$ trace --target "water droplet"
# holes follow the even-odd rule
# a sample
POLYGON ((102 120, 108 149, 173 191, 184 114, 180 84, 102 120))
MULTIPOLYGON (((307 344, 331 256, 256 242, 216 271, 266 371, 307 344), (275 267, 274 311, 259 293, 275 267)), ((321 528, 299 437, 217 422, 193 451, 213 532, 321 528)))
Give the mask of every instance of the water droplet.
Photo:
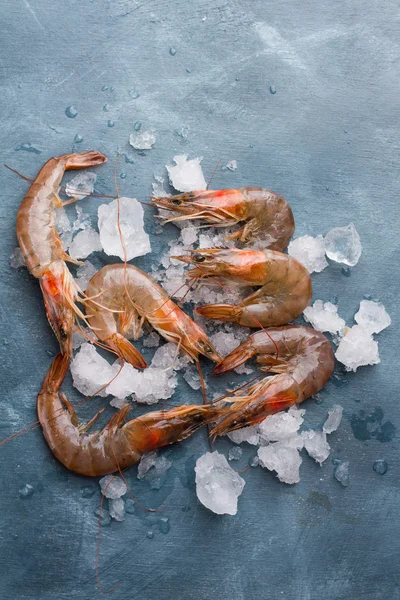
POLYGON ((388 468, 388 463, 384 460, 376 460, 373 465, 373 470, 377 473, 381 475, 383 475, 387 472, 388 468))
POLYGON ((108 127, 112 128, 112 126, 113 128, 115 124, 114 121, 110 120, 108 120, 108 127))
POLYGON ((275 86, 273 85, 272 84, 269 88, 269 90, 272 95, 276 94, 276 90, 277 91, 275 86))
POLYGON ((25 144, 21 144, 14 149, 17 151, 25 151, 37 154, 41 154, 41 150, 33 145, 29 143, 23 143, 25 144))
POLYGON ((170 47, 169 52, 171 56, 175 56, 177 51, 175 47, 170 47))
POLYGON ((127 155, 128 154, 124 154, 125 160, 126 163, 131 164, 135 164, 135 160, 127 155))
POLYGON ((249 144, 249 148, 254 148, 254 145, 253 144, 249 144))
POLYGON ((77 116, 78 112, 73 105, 69 106, 68 106, 65 111, 65 115, 69 118, 74 118, 77 116))
POLYGON ((83 142, 83 137, 81 135, 77 134, 76 134, 74 138, 74 142, 76 143, 80 143, 83 142))
POLYGON ((34 491, 35 491, 34 487, 29 484, 24 485, 19 491, 19 494, 21 498, 27 498, 33 495, 34 491))
POLYGON ((110 91, 112 92, 115 91, 115 87, 110 87, 110 91))
POLYGON ((332 460, 332 464, 336 466, 340 464, 341 462, 341 460, 337 458, 333 458, 332 460))
POLYGON ((101 89, 102 91, 106 91, 110 89, 109 88, 107 85, 103 85, 101 89))
POLYGON ((104 112, 108 112, 110 108, 110 105, 107 103, 106 102, 103 106, 103 110, 104 112))
POLYGON ((154 537, 154 532, 150 531, 148 531, 146 535, 148 539, 153 539, 154 537))
POLYGON ((190 68, 186 68, 186 72, 190 74, 191 73, 191 69, 190 68))
POLYGON ((137 91, 132 89, 132 90, 129 91, 130 96, 134 99, 137 99, 140 95, 141 94, 137 91))
POLYGON ((128 175, 124 172, 122 172, 121 174, 120 172, 120 177, 121 179, 125 179, 127 176, 128 175))
POLYGON ((140 122, 139 120, 134 123, 134 129, 135 131, 139 131, 141 127, 141 120, 140 122))
POLYGON ((46 354, 51 357, 55 356, 54 355, 54 352, 50 350, 46 350, 46 354))
POLYGON ((96 491, 96 487, 94 486, 85 486, 84 488, 83 486, 81 493, 83 498, 90 498, 94 495, 96 491))
POLYGON ((351 273, 351 271, 350 267, 346 266, 341 268, 341 272, 344 276, 349 277, 350 277, 351 273))
POLYGON ((169 519, 166 517, 164 517, 160 519, 159 524, 159 529, 161 533, 166 534, 170 531, 169 519))

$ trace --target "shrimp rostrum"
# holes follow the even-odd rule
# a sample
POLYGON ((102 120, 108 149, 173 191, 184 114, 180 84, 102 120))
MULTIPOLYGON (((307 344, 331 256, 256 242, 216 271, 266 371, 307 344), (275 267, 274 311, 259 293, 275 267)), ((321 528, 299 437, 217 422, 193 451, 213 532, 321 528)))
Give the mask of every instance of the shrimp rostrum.
POLYGON ((130 264, 106 265, 92 277, 86 290, 88 298, 86 305, 88 313, 86 317, 98 338, 116 352, 119 357, 136 366, 137 359, 141 356, 127 338, 137 339, 145 320, 166 340, 174 343, 193 360, 197 361, 200 354, 218 363, 222 357, 217 353, 204 331, 181 309, 171 300, 165 290, 160 286, 147 274, 130 264), (93 301, 89 298, 98 298, 99 302, 93 301))
POLYGON ((65 261, 77 264, 83 264, 70 257, 63 249, 61 241, 55 227, 55 209, 77 200, 75 198, 64 203, 59 196, 59 189, 65 170, 81 169, 102 164, 108 160, 104 155, 96 151, 90 151, 79 154, 68 154, 50 159, 41 169, 21 204, 18 212, 16 229, 19 246, 29 269, 33 276, 39 279, 43 295, 47 317, 59 341, 61 352, 72 354, 72 333, 75 316, 84 317, 76 303, 79 289, 66 265, 65 261))
POLYGON ((234 282, 243 287, 262 287, 241 301, 233 297, 233 304, 213 304, 197 307, 196 312, 205 317, 218 320, 234 322, 251 328, 284 325, 297 318, 308 305, 312 296, 312 285, 309 273, 305 267, 294 258, 283 253, 271 250, 231 249, 207 249, 192 251, 189 255, 173 257, 184 262, 196 265, 194 269, 189 270, 187 274, 189 278, 200 279, 206 283, 216 277, 228 282, 234 282))
POLYGON ((286 409, 295 404, 299 404, 323 388, 334 370, 334 357, 330 343, 323 334, 309 327, 294 325, 259 331, 253 334, 243 343, 229 354, 213 371, 217 376, 239 366, 256 355, 258 365, 262 371, 276 374, 237 391, 234 396, 226 399, 233 404, 223 409, 224 415, 210 432, 218 436, 243 427, 256 424, 269 415, 286 409))
POLYGON ((210 405, 206 406, 186 405, 166 410, 154 411, 123 424, 129 411, 129 406, 125 406, 113 416, 106 426, 101 430, 88 433, 88 429, 93 425, 103 411, 99 411, 87 424, 80 424, 74 408, 63 393, 59 391, 68 367, 68 356, 59 354, 53 362, 46 376, 37 400, 38 414, 45 438, 54 456, 67 468, 77 473, 88 476, 98 476, 111 473, 128 467, 140 461, 142 454, 185 439, 201 427, 218 418, 220 408, 210 405))
POLYGON ((165 223, 187 220, 196 220, 203 221, 217 227, 224 227, 233 226, 243 224, 228 235, 226 239, 237 239, 241 242, 246 243, 262 242, 263 247, 267 247, 274 250, 285 250, 294 231, 294 220, 291 208, 284 198, 272 191, 259 187, 245 187, 237 189, 195 191, 170 197, 153 197, 152 201, 157 207, 171 211, 178 215, 162 217, 165 223))

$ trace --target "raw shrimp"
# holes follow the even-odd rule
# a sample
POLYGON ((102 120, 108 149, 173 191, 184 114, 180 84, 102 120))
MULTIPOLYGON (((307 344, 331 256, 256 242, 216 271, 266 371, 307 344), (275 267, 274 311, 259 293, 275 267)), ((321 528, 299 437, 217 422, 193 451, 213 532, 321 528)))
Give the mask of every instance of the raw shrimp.
POLYGON ((215 375, 219 375, 239 366, 255 355, 261 371, 268 371, 276 374, 238 391, 230 400, 233 404, 225 409, 225 414, 210 433, 216 435, 224 435, 233 430, 258 423, 269 415, 283 410, 295 404, 299 404, 322 389, 333 372, 334 366, 334 357, 330 343, 323 334, 309 327, 294 325, 259 331, 251 335, 248 340, 231 352, 214 370, 215 375))
POLYGON ((68 154, 50 159, 42 168, 29 189, 18 211, 16 229, 19 246, 27 264, 28 270, 40 281, 48 320, 58 339, 61 351, 71 355, 72 348, 72 331, 75 315, 83 316, 76 304, 79 289, 66 265, 65 261, 77 264, 83 264, 71 258, 63 249, 61 241, 55 227, 55 209, 76 200, 76 198, 63 203, 58 194, 60 184, 65 170, 78 169, 100 165, 108 160, 104 155, 96 151, 89 151, 79 154, 68 154))
POLYGON ((284 198, 272 191, 259 187, 245 187, 237 189, 195 191, 170 197, 152 198, 153 202, 157 207, 178 213, 177 217, 165 217, 164 222, 187 220, 201 220, 218 227, 233 226, 244 221, 242 226, 227 236, 227 239, 237 239, 242 242, 251 243, 260 242, 263 248, 269 248, 275 250, 285 250, 294 231, 294 220, 291 208, 284 198))
POLYGON ((139 461, 143 454, 184 439, 189 436, 202 426, 217 418, 220 409, 211 405, 207 406, 185 405, 168 410, 152 412, 123 424, 129 410, 129 406, 124 406, 108 423, 101 431, 86 433, 101 414, 102 410, 86 424, 80 424, 74 408, 63 393, 59 391, 68 367, 68 356, 59 354, 55 359, 46 376, 37 400, 38 414, 45 438, 54 456, 67 468, 80 474, 88 476, 98 476, 124 469, 139 461))
POLYGON ((198 361, 199 353, 218 363, 221 359, 202 329, 171 300, 166 292, 147 274, 130 264, 117 264, 105 266, 93 276, 88 285, 86 293, 89 297, 99 297, 99 305, 87 300, 87 309, 91 314, 86 316, 99 339, 109 346, 122 358, 132 364, 132 352, 138 352, 125 337, 137 338, 144 320, 148 321, 165 339, 176 344, 193 360, 198 361), (120 312, 111 312, 109 309, 120 312))
POLYGON ((207 278, 220 277, 225 280, 235 282, 242 286, 263 286, 243 300, 234 304, 213 304, 197 307, 196 312, 205 317, 223 321, 231 321, 247 327, 264 327, 284 325, 298 317, 310 302, 312 295, 312 287, 310 275, 306 268, 294 258, 283 253, 271 250, 206 249, 192 251, 190 255, 173 257, 184 262, 196 264, 196 268, 189 270, 187 275, 191 278, 203 278, 207 283, 207 278))

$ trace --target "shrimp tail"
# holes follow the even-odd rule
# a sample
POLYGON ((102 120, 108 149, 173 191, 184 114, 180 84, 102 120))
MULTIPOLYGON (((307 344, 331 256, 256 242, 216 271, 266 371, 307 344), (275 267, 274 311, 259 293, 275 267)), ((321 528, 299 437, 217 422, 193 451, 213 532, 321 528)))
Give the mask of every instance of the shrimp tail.
POLYGON ((236 368, 242 365, 256 354, 251 338, 247 338, 249 339, 236 348, 226 357, 219 363, 218 363, 214 369, 214 375, 220 375, 231 370, 236 368))
POLYGON ((115 333, 104 342, 117 354, 119 358, 135 367, 139 369, 144 369, 148 367, 148 364, 142 355, 133 345, 133 344, 119 333, 115 333))
POLYGON ((101 153, 97 151, 92 150, 87 152, 79 153, 75 153, 64 155, 65 163, 65 170, 73 170, 87 168, 92 167, 103 164, 108 160, 106 156, 101 153))
POLYGON ((247 396, 235 397, 231 406, 220 410, 224 415, 214 428, 210 431, 210 435, 217 436, 223 436, 232 431, 245 427, 255 425, 263 420, 268 416, 287 409, 297 403, 299 396, 296 389, 292 386, 286 375, 278 375, 259 383, 258 390, 247 396))
POLYGON ((201 427, 215 421, 221 417, 221 407, 209 405, 207 406, 180 406, 173 409, 162 411, 155 411, 137 418, 129 422, 124 426, 123 430, 130 446, 142 454, 170 444, 184 440, 201 427))
POLYGON ((222 321, 239 322, 243 312, 244 308, 241 306, 237 306, 230 304, 210 304, 206 305, 200 306, 195 309, 196 313, 206 318, 222 321))

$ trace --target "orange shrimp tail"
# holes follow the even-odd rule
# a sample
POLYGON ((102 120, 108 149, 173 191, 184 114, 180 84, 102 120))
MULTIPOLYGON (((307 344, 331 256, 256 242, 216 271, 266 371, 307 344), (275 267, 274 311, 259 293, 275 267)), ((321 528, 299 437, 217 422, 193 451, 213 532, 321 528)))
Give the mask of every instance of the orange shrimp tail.
POLYGON ((255 351, 250 339, 246 340, 246 341, 236 348, 218 364, 216 366, 214 369, 214 375, 218 376, 224 373, 232 370, 240 366, 255 355, 255 351))
POLYGON ((66 170, 73 170, 87 168, 92 167, 103 164, 108 160, 106 156, 101 153, 97 151, 92 150, 92 151, 83 152, 83 153, 65 155, 66 163, 66 170))
POLYGON ((148 365, 146 361, 140 352, 125 338, 121 334, 117 333, 111 337, 104 341, 111 349, 115 351, 119 358, 127 362, 136 368, 140 369, 144 369, 148 367, 148 365))
POLYGON ((258 424, 268 416, 287 409, 295 404, 298 397, 296 393, 291 389, 275 392, 276 387, 273 383, 269 388, 269 393, 265 394, 260 394, 258 398, 256 394, 241 398, 236 398, 234 403, 229 407, 222 409, 224 416, 211 431, 209 435, 216 436, 223 436, 230 432, 241 428, 258 424))
POLYGON ((180 406, 170 410, 160 411, 155 411, 142 416, 127 423, 123 429, 126 437, 133 448, 141 453, 149 452, 161 447, 184 440, 191 435, 201 427, 217 420, 222 415, 220 407, 208 405, 209 406, 180 406))
POLYGON ((196 313, 206 318, 222 321, 234 322, 238 322, 243 312, 243 307, 229 304, 209 304, 198 307, 195 309, 196 313))

